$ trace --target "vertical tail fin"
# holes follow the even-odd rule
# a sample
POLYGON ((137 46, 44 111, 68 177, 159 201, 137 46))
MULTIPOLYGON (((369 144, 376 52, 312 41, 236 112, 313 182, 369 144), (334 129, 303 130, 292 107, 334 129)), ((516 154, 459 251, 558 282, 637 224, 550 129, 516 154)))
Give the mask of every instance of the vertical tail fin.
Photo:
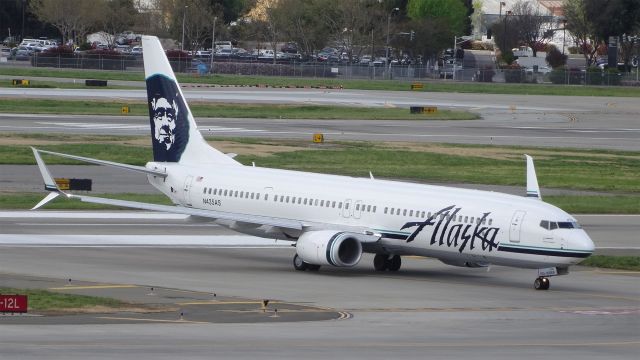
POLYGON ((158 38, 153 36, 143 36, 142 41, 145 73, 154 161, 159 162, 177 162, 185 164, 240 164, 236 161, 208 145, 200 133, 188 105, 185 100, 174 73, 158 38))

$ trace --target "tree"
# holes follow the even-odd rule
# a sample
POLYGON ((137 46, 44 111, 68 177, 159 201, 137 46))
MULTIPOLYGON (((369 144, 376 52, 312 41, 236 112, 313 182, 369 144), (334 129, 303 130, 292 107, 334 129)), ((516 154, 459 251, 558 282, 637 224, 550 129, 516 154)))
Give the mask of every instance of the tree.
POLYGON ((637 0, 583 0, 586 17, 591 21, 595 35, 607 42, 610 36, 620 36, 624 34, 628 34, 636 28, 640 22, 640 2, 637 0))
POLYGON ((468 11, 462 0, 409 0, 407 7, 407 12, 410 18, 415 20, 432 18, 433 19, 440 19, 444 20, 441 25, 448 27, 453 34, 461 36, 464 32, 468 11))
POLYGON ((114 46, 117 39, 118 34, 132 27, 136 19, 137 11, 132 0, 104 0, 96 2, 94 11, 102 14, 100 24, 105 32, 114 36, 109 36, 107 40, 110 47, 114 46))
POLYGON ((531 0, 519 0, 511 9, 513 20, 513 25, 512 29, 517 32, 519 41, 532 49, 533 53, 533 57, 537 57, 537 52, 541 46, 545 44, 552 36, 545 31, 545 25, 551 23, 551 17, 546 15, 540 10, 540 6, 536 3, 535 7, 531 0))
POLYGON ((519 37, 518 32, 512 29, 516 29, 515 20, 513 16, 503 14, 502 20, 495 23, 491 27, 495 43, 500 49, 501 55, 506 63, 510 63, 513 61, 510 59, 513 55, 511 49, 519 45, 519 37))
POLYGON ((602 38, 598 36, 594 24, 591 20, 586 11, 585 4, 585 0, 566 0, 564 4, 563 9, 566 21, 566 28, 574 39, 574 41, 582 53, 585 59, 586 66, 589 67, 595 62, 597 54, 598 45, 602 42, 602 38))
POLYGON ((51 24, 59 30, 63 38, 63 43, 66 43, 70 39, 77 43, 83 42, 85 37, 98 21, 100 14, 94 10, 94 2, 85 0, 33 0, 30 4, 31 10, 40 20, 51 24))

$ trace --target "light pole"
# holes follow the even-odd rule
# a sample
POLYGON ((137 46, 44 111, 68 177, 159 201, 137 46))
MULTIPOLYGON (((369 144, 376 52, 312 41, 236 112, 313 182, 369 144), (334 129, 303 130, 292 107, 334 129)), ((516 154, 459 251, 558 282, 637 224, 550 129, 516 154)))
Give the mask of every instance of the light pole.
POLYGON ((390 35, 390 21, 392 16, 394 12, 399 11, 398 7, 392 9, 388 15, 387 24, 386 45, 386 50, 385 54, 386 58, 386 65, 389 65, 389 59, 390 51, 389 47, 390 35))
POLYGON ((506 45, 507 27, 507 17, 513 13, 510 11, 506 11, 504 19, 504 25, 502 51, 503 56, 504 55, 506 48, 505 50, 506 45))
POLYGON ((212 32, 212 46, 211 50, 210 69, 210 73, 213 74, 213 61, 215 49, 215 30, 217 18, 218 17, 214 17, 212 32))
POLYGON ((502 17, 502 10, 503 6, 506 6, 506 3, 503 1, 501 1, 499 5, 500 5, 499 10, 499 18, 501 21, 502 17))
POLYGON ((188 7, 186 4, 184 7, 183 13, 182 30, 181 49, 182 50, 184 51, 184 46, 185 32, 185 28, 186 12, 188 7))
POLYGON ((563 24, 563 49, 562 54, 565 55, 566 37, 566 31, 567 19, 565 18, 562 20, 563 24))

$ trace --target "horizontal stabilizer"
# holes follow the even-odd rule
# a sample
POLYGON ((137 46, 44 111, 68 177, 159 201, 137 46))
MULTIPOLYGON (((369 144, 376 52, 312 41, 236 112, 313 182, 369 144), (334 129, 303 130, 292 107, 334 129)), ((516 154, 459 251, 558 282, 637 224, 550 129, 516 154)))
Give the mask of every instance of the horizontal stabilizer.
POLYGON ((90 158, 67 154, 43 150, 32 148, 37 160, 39 157, 38 152, 62 157, 85 162, 94 164, 114 167, 124 169, 126 170, 139 172, 164 178, 168 175, 166 173, 161 171, 149 169, 145 167, 125 164, 114 162, 90 158))

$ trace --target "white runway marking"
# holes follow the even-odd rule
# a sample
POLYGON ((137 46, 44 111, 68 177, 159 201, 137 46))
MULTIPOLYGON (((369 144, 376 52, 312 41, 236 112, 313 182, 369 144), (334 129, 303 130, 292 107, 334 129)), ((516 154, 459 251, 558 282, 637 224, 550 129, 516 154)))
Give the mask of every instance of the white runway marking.
POLYGON ((283 248, 290 248, 290 242, 239 235, 212 236, 138 235, 134 236, 126 235, 44 235, 32 234, 28 235, 20 234, 0 234, 0 246, 21 247, 174 247, 178 248, 189 247, 225 248, 229 247, 240 248, 260 248, 264 247, 283 248))

